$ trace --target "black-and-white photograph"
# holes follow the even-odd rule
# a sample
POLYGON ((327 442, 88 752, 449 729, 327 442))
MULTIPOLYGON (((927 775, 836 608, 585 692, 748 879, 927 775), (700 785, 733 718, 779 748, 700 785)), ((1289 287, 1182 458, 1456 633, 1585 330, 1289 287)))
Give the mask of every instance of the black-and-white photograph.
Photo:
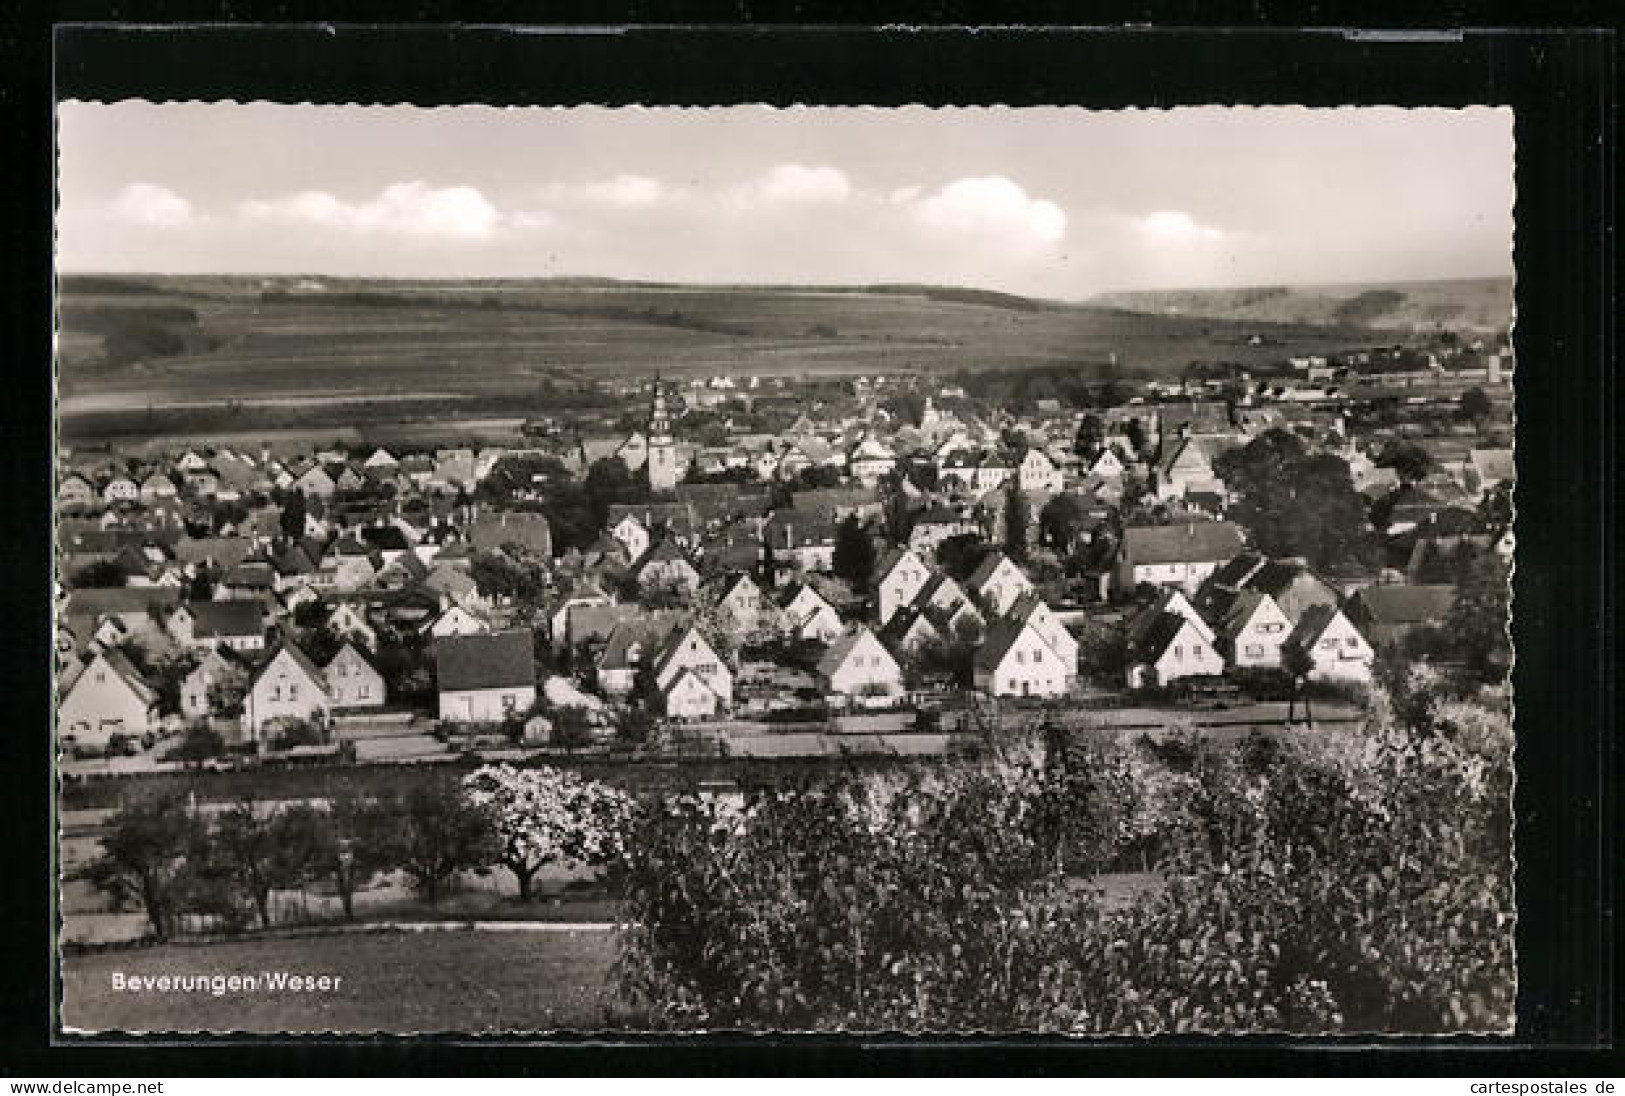
POLYGON ((66 1033, 931 1032, 1102 1036, 1510 1033, 1517 1018, 1509 577, 1514 569, 1513 110, 1379 107, 498 107, 122 100, 57 103, 55 608, 59 1016, 66 1033))

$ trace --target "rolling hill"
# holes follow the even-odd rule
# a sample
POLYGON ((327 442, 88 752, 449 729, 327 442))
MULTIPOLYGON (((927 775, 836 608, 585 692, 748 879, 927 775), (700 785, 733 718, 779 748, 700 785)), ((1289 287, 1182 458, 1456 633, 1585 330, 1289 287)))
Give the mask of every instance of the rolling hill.
POLYGON ((1098 295, 1089 303, 1169 317, 1204 317, 1238 321, 1317 325, 1354 325, 1386 331, 1429 331, 1441 328, 1465 332, 1492 332, 1506 327, 1511 321, 1513 285, 1511 278, 1480 278, 1414 282, 1398 282, 1296 287, 1272 286, 1233 289, 1128 291, 1098 295))

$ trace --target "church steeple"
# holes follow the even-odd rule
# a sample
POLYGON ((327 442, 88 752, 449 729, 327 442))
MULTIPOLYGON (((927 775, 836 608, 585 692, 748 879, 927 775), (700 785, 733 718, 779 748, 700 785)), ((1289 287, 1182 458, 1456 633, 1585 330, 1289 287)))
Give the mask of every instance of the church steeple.
POLYGON ((647 432, 647 472, 651 489, 655 492, 669 491, 675 487, 678 477, 677 453, 658 370, 654 379, 647 432))

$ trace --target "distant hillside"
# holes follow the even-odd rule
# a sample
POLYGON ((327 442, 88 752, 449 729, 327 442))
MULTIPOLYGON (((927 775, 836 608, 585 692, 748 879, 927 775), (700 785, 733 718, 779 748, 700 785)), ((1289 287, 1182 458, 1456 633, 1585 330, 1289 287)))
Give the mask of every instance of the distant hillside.
POLYGON ((1276 323, 1323 325, 1353 325, 1388 330, 1425 330, 1492 331, 1507 327, 1511 318, 1513 285, 1510 277, 1295 287, 1276 286, 1213 290, 1125 291, 1098 295, 1090 303, 1167 316, 1203 317, 1276 323))
POLYGON ((1293 354, 1326 353, 1373 344, 1373 332, 1345 317, 1330 323, 1304 324, 1152 313, 941 286, 680 286, 592 279, 391 280, 322 277, 63 275, 59 281, 59 377, 64 430, 87 417, 207 403, 283 408, 320 401, 478 399, 520 415, 543 411, 549 382, 616 374, 815 376, 1059 367, 1087 375, 1176 376, 1193 362, 1271 363, 1293 354))

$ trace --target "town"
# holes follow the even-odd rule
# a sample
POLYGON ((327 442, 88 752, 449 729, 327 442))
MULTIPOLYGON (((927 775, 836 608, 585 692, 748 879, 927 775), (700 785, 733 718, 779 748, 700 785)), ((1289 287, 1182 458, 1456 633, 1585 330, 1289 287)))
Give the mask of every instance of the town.
POLYGON ((1478 339, 1441 329, 1422 345, 1357 347, 1336 355, 1288 355, 1266 367, 1194 362, 1180 379, 1156 379, 1118 368, 844 376, 626 375, 579 383, 559 410, 527 420, 506 440, 459 445, 271 440, 265 444, 84 445, 62 452, 58 488, 57 738, 70 781, 171 770, 509 760, 558 755, 624 758, 927 755, 973 751, 1007 719, 1030 717, 1072 726, 1202 725, 1304 732, 1339 717, 1391 657, 1505 669, 1504 619, 1483 620, 1483 589, 1502 618, 1512 548, 1511 353, 1505 334, 1478 339))

